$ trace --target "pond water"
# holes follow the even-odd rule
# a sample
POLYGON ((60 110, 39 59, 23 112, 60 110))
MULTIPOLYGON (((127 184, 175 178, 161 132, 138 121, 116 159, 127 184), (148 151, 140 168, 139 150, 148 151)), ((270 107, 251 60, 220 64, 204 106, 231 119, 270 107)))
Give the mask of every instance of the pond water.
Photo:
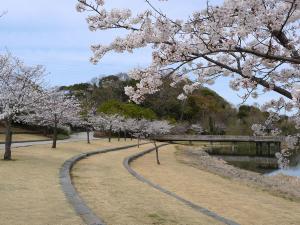
POLYGON ((278 169, 269 173, 266 174, 268 175, 275 175, 279 173, 280 173, 291 176, 295 176, 300 177, 300 153, 299 153, 291 159, 291 164, 289 168, 287 169, 278 169))
POLYGON ((291 176, 295 176, 300 177, 300 162, 297 166, 291 167, 288 169, 279 169, 269 173, 266 174, 268 175, 275 175, 279 173, 280 173, 291 176))
MULTIPOLYGON (((291 163, 290 168, 286 169, 278 169, 277 159, 274 157, 275 149, 271 147, 271 157, 266 155, 258 156, 256 154, 256 149, 255 144, 241 143, 234 146, 226 144, 219 144, 209 145, 205 146, 207 152, 211 155, 221 158, 230 164, 237 167, 248 170, 271 176, 280 173, 286 174, 287 175, 300 177, 300 153, 291 158, 291 163)), ((267 152, 266 147, 263 151, 267 152)))
POLYGON ((257 161, 257 158, 253 157, 250 159, 246 159, 242 161, 238 161, 234 159, 231 159, 229 160, 225 157, 226 158, 220 157, 224 159, 229 164, 234 166, 237 167, 248 170, 260 173, 262 174, 274 172, 274 171, 278 170, 278 166, 276 160, 277 159, 270 161, 272 160, 267 159, 264 161, 260 158, 262 160, 257 161))

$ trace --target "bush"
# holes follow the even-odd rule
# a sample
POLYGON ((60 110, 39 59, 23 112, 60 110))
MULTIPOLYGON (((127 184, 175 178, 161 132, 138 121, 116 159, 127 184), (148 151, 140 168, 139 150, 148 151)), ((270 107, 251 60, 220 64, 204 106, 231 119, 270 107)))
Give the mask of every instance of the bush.
POLYGON ((136 118, 138 119, 143 118, 152 120, 157 118, 156 114, 150 109, 142 107, 133 103, 123 103, 117 100, 110 100, 100 105, 97 111, 102 113, 109 114, 117 114, 122 115, 126 117, 132 118, 136 118))

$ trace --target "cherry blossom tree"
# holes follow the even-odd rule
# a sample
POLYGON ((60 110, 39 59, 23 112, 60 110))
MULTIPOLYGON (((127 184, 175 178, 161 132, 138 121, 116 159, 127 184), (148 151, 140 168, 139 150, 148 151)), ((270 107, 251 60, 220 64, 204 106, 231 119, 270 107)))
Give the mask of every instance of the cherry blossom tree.
POLYGON ((56 88, 52 88, 44 91, 40 101, 39 101, 34 110, 31 114, 25 117, 23 121, 29 123, 31 123, 43 126, 50 127, 53 129, 53 139, 52 148, 56 148, 57 144, 57 140, 58 128, 64 129, 68 126, 73 124, 76 125, 81 110, 79 102, 75 97, 67 95, 64 91, 60 91, 56 88))
MULTIPOLYGON (((273 115, 283 111, 295 112, 296 127, 300 127, 300 55, 299 50, 300 40, 299 36, 300 0, 251 0, 247 1, 233 0, 226 0, 218 6, 212 6, 208 2, 205 9, 195 9, 187 19, 168 17, 168 12, 160 10, 156 5, 161 4, 167 4, 172 7, 171 1, 158 1, 144 0, 148 8, 137 13, 129 8, 118 8, 110 9, 107 5, 105 0, 78 0, 77 11, 88 13, 87 21, 90 31, 104 30, 126 30, 125 35, 121 37, 117 36, 110 44, 95 44, 91 46, 93 54, 91 62, 95 64, 111 51, 119 53, 126 52, 133 53, 135 49, 152 47, 152 62, 147 68, 135 68, 128 74, 132 78, 139 81, 135 87, 126 87, 125 91, 133 101, 138 103, 144 100, 145 96, 157 92, 162 84, 162 78, 168 76, 172 78, 174 86, 181 81, 194 80, 183 87, 183 92, 177 97, 183 100, 196 89, 206 84, 212 84, 221 77, 228 77, 232 89, 238 92, 244 103, 249 97, 256 98, 267 92, 275 92, 283 97, 274 99, 264 105, 264 108, 272 112, 269 120, 277 118, 273 115)), ((252 127, 262 130, 265 125, 252 127)))
POLYGON ((95 117, 94 120, 95 127, 104 131, 108 132, 108 139, 110 143, 113 132, 119 132, 121 128, 120 128, 122 124, 120 124, 120 121, 122 121, 123 117, 119 115, 116 114, 112 115, 104 114, 100 114, 95 117))
POLYGON ((149 45, 153 46, 152 63, 147 69, 135 69, 130 73, 131 77, 141 81, 135 88, 127 88, 127 92, 133 100, 138 102, 142 100, 144 95, 157 91, 161 83, 161 78, 166 75, 171 75, 175 83, 185 78, 186 74, 195 75, 195 82, 184 87, 184 94, 188 94, 193 90, 203 84, 210 83, 221 76, 232 76, 231 87, 236 90, 246 89, 245 97, 251 95, 255 96, 258 86, 262 86, 265 92, 272 90, 292 100, 291 91, 294 83, 298 81, 300 60, 298 51, 299 39, 297 32, 299 28, 299 2, 295 0, 286 1, 282 0, 260 0, 242 1, 236 0, 226 1, 220 6, 209 6, 204 10, 195 11, 187 20, 176 20, 168 17, 166 12, 162 12, 149 1, 145 0, 150 8, 134 16, 131 9, 106 9, 105 0, 79 0, 77 10, 81 12, 87 11, 91 14, 86 18, 91 31, 115 29, 125 29, 129 33, 123 38, 117 37, 108 45, 91 45, 94 55, 90 60, 96 64, 104 55, 112 51, 119 52, 131 52, 135 49, 145 47, 149 45))
POLYGON ((146 131, 148 124, 149 126, 149 121, 145 119, 133 119, 127 122, 131 123, 131 125, 129 129, 130 133, 133 137, 137 138, 138 142, 138 149, 140 146, 140 140, 141 138, 145 138, 147 135, 146 131))
POLYGON ((117 133, 118 135, 118 141, 120 141, 121 132, 125 129, 124 128, 125 118, 122 116, 118 115, 114 115, 113 118, 112 127, 112 131, 113 133, 117 133))
MULTIPOLYGON (((74 123, 76 127, 78 127, 82 128, 86 131, 87 137, 87 143, 90 144, 90 132, 94 130, 95 128, 95 124, 96 110, 93 108, 89 110, 85 108, 86 109, 82 110, 78 118, 77 118, 73 121, 73 125, 74 123)), ((82 109, 82 106, 81 107, 82 109)))
POLYGON ((156 143, 156 139, 155 138, 166 134, 170 132, 172 127, 167 121, 161 121, 157 120, 155 121, 149 121, 144 132, 145 136, 150 139, 153 143, 155 147, 156 155, 156 161, 158 165, 160 164, 158 152, 158 148, 156 143))
POLYGON ((172 127, 167 121, 158 121, 160 120, 150 121, 145 119, 142 119, 138 120, 130 120, 130 123, 132 123, 132 125, 130 129, 131 134, 136 137, 137 137, 138 141, 138 146, 139 148, 141 138, 145 138, 148 139, 154 144, 156 152, 156 158, 157 164, 160 164, 158 153, 158 148, 156 142, 156 137, 166 134, 170 132, 172 127))
POLYGON ((125 142, 127 138, 127 134, 129 133, 131 137, 131 141, 132 139, 133 133, 135 132, 136 128, 137 119, 130 118, 126 118, 123 123, 124 141, 125 139, 125 142))
POLYGON ((27 66, 20 60, 16 58, 9 54, 0 56, 0 120, 4 122, 6 131, 4 160, 11 160, 12 127, 12 121, 19 121, 21 117, 27 116, 29 112, 35 109, 37 102, 40 98, 39 98, 42 87, 43 80, 45 69, 41 66, 32 66, 34 67, 27 66))

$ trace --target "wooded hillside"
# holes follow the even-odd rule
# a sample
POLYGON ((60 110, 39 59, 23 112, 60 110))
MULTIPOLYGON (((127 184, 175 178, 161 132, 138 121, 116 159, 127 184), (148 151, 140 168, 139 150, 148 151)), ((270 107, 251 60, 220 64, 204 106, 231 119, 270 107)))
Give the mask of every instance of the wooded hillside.
MULTIPOLYGON (((125 116, 134 118, 161 119, 166 119, 172 122, 177 122, 181 124, 200 124, 204 129, 206 134, 227 134, 252 135, 251 125, 254 123, 261 123, 265 121, 268 116, 268 112, 263 112, 258 108, 254 106, 243 105, 236 107, 231 104, 215 92, 208 88, 203 87, 193 92, 186 100, 182 101, 177 99, 178 95, 182 92, 182 86, 185 84, 179 84, 176 88, 170 87, 170 79, 165 79, 163 85, 159 92, 152 95, 147 96, 145 101, 140 105, 130 102, 128 97, 124 94, 124 87, 134 85, 136 81, 129 79, 125 73, 107 76, 102 78, 95 78, 89 83, 81 83, 62 87, 60 88, 67 91, 79 98, 83 105, 96 108, 98 112, 102 112, 108 114, 120 114, 125 116)), ((292 121, 286 116, 281 116, 281 120, 276 125, 280 127, 284 133, 293 133, 295 130, 292 121)))

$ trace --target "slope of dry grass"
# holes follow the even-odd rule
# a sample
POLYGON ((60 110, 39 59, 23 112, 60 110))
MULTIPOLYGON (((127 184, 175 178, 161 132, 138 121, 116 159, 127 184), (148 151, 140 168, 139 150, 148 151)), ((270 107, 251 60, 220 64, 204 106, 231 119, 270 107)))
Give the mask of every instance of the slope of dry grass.
POLYGON ((274 196, 261 190, 255 189, 237 181, 233 181, 201 170, 185 164, 179 163, 176 159, 175 152, 176 150, 174 146, 167 146, 160 151, 161 165, 158 167, 153 159, 154 153, 149 154, 133 162, 132 167, 138 172, 151 181, 175 193, 184 198, 209 209, 229 219, 231 219, 241 224, 262 224, 275 225, 282 224, 286 225, 299 224, 300 220, 300 203, 295 202, 282 198, 274 196))

